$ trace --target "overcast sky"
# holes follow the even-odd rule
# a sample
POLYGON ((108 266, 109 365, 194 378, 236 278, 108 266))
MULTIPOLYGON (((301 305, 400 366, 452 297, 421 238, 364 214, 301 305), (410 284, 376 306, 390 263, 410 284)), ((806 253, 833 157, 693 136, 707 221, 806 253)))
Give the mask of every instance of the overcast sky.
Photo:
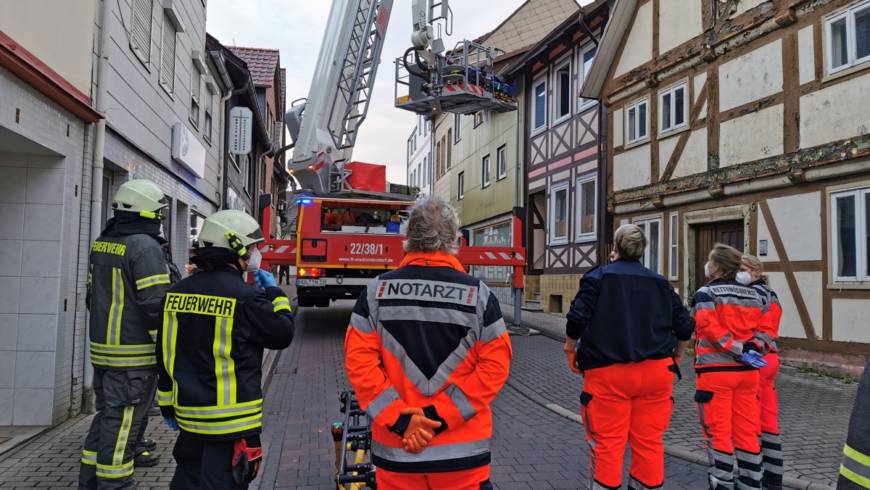
MULTIPOLYGON (((209 0, 207 30, 225 45, 233 45, 280 49, 281 65, 287 69, 287 103, 307 96, 331 4, 330 0, 209 0)), ((405 183, 405 143, 415 124, 415 115, 393 107, 394 79, 393 60, 410 47, 411 21, 411 0, 395 0, 388 32, 369 113, 358 138, 353 160, 388 164, 388 180, 399 183, 405 183)), ((455 15, 453 36, 444 43, 449 47, 461 39, 477 37, 493 29, 519 6, 523 0, 454 0, 450 3, 455 15)))

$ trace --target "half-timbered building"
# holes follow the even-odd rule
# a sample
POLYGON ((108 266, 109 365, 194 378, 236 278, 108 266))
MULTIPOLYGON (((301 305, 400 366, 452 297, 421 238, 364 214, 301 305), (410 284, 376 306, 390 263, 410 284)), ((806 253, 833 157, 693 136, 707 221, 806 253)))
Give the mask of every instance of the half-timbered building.
POLYGON ((606 22, 612 0, 598 0, 577 10, 512 66, 507 75, 523 81, 522 131, 525 142, 524 147, 528 268, 526 283, 525 307, 564 315, 577 291, 580 276, 600 262, 606 247, 599 245, 604 225, 603 176, 599 165, 600 141, 599 108, 596 99, 579 97, 579 90, 593 63, 599 38, 606 22))
POLYGON ((602 100, 606 113, 608 166, 607 177, 607 210, 614 215, 614 227, 629 221, 644 227, 650 241, 644 263, 667 277, 686 298, 705 282, 703 265, 714 242, 724 242, 760 257, 785 310, 780 333, 792 356, 812 354, 816 361, 840 364, 845 354, 858 356, 870 351, 870 140, 870 0, 618 0, 581 95, 602 100))

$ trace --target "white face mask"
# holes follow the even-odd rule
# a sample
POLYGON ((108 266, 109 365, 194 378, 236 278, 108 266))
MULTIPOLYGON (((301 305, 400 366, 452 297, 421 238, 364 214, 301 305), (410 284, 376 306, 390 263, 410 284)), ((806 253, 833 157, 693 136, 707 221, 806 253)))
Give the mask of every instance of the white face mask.
POLYGON ((705 277, 709 279, 711 277, 710 264, 708 261, 704 266, 704 271, 705 277))
POLYGON ((248 272, 255 272, 260 269, 262 257, 260 250, 254 245, 252 245, 247 264, 245 271, 248 272))
POLYGON ((749 272, 745 271, 739 271, 736 275, 736 281, 744 285, 748 285, 752 283, 752 276, 749 272))

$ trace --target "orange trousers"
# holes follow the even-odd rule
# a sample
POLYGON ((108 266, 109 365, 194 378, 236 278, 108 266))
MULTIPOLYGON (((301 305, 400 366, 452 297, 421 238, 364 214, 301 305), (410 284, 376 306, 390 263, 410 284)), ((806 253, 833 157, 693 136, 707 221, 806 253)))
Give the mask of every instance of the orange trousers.
POLYGON ((760 416, 760 429, 762 433, 779 434, 778 419, 778 397, 775 388, 775 379, 778 373, 780 363, 778 353, 769 353, 763 358, 769 365, 759 370, 760 379, 759 384, 760 416))
POLYGON ((490 465, 480 467, 467 470, 451 472, 419 473, 403 473, 387 471, 380 468, 376 468, 376 481, 379 490, 422 490, 426 489, 437 490, 489 490, 493 488, 489 481, 490 475, 490 465))
POLYGON ((762 470, 762 459, 759 442, 760 410, 758 395, 760 375, 756 369, 743 371, 720 371, 699 373, 697 379, 697 389, 695 397, 698 407, 698 416, 704 433, 709 459, 709 477, 712 488, 734 488, 738 478, 741 488, 761 488, 762 470), (736 480, 734 473, 735 455, 737 461, 738 471, 736 480))
POLYGON ((669 358, 626 364, 618 364, 584 371, 584 387, 581 396, 581 413, 590 447, 590 465, 593 481, 592 488, 621 488, 625 445, 630 444, 631 452, 630 473, 631 481, 629 489, 649 489, 660 488, 664 481, 664 450, 662 438, 668 427, 673 407, 671 396, 674 374, 668 369, 674 362, 669 358))
POLYGON ((763 477, 764 487, 773 490, 782 488, 783 463, 782 444, 778 423, 778 397, 775 387, 775 381, 780 365, 778 353, 772 352, 765 356, 767 366, 760 369, 759 399, 760 403, 760 426, 761 448, 763 459, 763 477))

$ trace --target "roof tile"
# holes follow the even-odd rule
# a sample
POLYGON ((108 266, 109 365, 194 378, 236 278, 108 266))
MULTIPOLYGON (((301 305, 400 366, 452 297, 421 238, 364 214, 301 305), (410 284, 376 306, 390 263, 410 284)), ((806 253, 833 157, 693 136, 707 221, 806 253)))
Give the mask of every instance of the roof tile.
POLYGON ((246 63, 256 86, 273 86, 275 78, 275 73, 279 65, 279 51, 275 49, 257 48, 230 46, 228 48, 246 63))

